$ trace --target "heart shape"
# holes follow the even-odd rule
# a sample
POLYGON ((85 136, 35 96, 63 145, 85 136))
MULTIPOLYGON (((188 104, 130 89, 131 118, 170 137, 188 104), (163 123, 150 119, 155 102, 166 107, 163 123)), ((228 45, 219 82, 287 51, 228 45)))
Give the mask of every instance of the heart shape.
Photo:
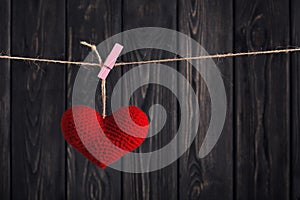
POLYGON ((103 168, 119 159, 127 153, 132 151, 141 145, 145 139, 148 131, 148 127, 149 123, 146 114, 141 110, 134 106, 124 107, 114 112, 113 115, 108 116, 103 119, 101 115, 95 110, 86 106, 79 105, 67 110, 62 117, 61 126, 63 134, 67 142, 73 146, 78 151, 96 165, 103 168))

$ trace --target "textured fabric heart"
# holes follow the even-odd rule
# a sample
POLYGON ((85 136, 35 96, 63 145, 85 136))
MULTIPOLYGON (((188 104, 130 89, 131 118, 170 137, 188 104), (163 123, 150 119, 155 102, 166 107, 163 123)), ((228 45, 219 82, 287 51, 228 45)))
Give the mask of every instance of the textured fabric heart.
POLYGON ((91 108, 86 106, 75 106, 65 112, 62 118, 61 125, 62 131, 66 141, 87 158, 96 165, 103 168, 117 160, 127 153, 132 151, 141 145, 145 139, 148 131, 148 127, 149 123, 146 114, 138 108, 134 106, 124 107, 116 111, 111 115, 103 119, 101 115, 98 112, 91 108))

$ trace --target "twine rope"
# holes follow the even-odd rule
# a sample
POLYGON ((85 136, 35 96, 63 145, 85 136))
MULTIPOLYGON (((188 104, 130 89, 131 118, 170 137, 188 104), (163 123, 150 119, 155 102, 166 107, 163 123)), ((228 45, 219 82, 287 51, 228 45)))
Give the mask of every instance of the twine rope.
POLYGON ((102 115, 104 119, 106 116, 106 80, 102 80, 101 86, 102 90, 102 100, 103 110, 102 115))
MULTIPOLYGON (((207 59, 221 58, 236 57, 244 56, 259 55, 276 54, 285 53, 298 52, 300 51, 300 47, 297 48, 283 49, 278 50, 258 51, 249 52, 233 53, 220 54, 210 55, 192 57, 180 58, 159 59, 155 60, 137 61, 131 62, 120 62, 115 64, 115 66, 137 65, 145 64, 173 62, 180 61, 196 60, 207 59)), ((0 59, 19 60, 25 61, 40 62, 53 63, 62 64, 79 65, 94 66, 101 67, 104 65, 101 63, 80 62, 78 61, 68 61, 64 60, 48 59, 39 58, 27 57, 11 56, 5 55, 0 55, 0 59)))
MULTIPOLYGON (((170 62, 185 61, 194 60, 209 59, 220 58, 237 57, 242 56, 261 55, 274 54, 285 53, 298 52, 300 51, 300 47, 296 48, 292 48, 277 50, 259 51, 249 52, 231 53, 199 56, 194 57, 176 58, 161 59, 153 60, 139 61, 127 62, 120 62, 115 64, 115 66, 138 65, 156 63, 163 63, 170 62)), ((83 41, 79 43, 90 48, 96 55, 98 59, 98 63, 83 62, 75 61, 71 61, 51 59, 40 58, 26 57, 16 56, 0 55, 0 59, 17 60, 37 62, 53 63, 60 64, 81 65, 103 67, 103 63, 100 55, 95 45, 83 41)), ((102 94, 102 115, 104 119, 106 116, 106 81, 102 80, 101 86, 102 94)))
MULTIPOLYGON (((102 117, 105 118, 106 116, 106 81, 104 80, 102 80, 101 86, 102 106, 102 117)), ((84 41, 81 41, 80 43, 85 46, 90 47, 95 53, 98 59, 98 63, 99 62, 98 66, 103 66, 103 63, 100 55, 95 45, 90 44, 84 41)))

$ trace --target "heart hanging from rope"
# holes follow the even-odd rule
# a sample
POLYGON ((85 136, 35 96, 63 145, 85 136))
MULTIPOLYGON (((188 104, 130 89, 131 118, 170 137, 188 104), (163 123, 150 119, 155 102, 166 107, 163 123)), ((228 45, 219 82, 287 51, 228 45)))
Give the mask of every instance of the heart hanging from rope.
POLYGON ((119 159, 127 153, 132 151, 141 145, 144 140, 145 140, 148 130, 149 123, 146 114, 138 108, 134 106, 124 107, 116 111, 111 115, 104 118, 95 110, 89 107, 79 105, 81 106, 76 106, 69 109, 65 112, 62 118, 61 125, 62 131, 66 141, 87 158, 96 165, 103 168, 119 159))

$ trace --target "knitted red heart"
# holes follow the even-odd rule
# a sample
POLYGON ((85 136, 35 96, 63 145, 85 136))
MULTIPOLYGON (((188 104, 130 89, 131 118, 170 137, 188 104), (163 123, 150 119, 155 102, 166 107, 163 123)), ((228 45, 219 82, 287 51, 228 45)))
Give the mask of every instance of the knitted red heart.
POLYGON ((140 146, 143 141, 144 141, 148 131, 148 127, 149 123, 146 114, 138 108, 134 106, 124 107, 118 110, 111 115, 103 119, 101 115, 98 112, 91 108, 86 106, 75 106, 65 112, 62 118, 61 125, 62 131, 66 141, 87 158, 96 165, 103 168, 117 160, 124 155, 140 146))

